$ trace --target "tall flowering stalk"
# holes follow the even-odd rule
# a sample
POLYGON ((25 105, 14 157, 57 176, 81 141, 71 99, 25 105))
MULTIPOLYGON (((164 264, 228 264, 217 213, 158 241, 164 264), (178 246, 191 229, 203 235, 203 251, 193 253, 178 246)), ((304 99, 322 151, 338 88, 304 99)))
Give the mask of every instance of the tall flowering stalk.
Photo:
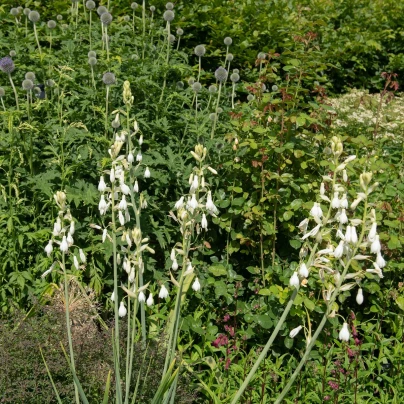
MULTIPOLYGON (((376 215, 374 210, 369 211, 368 197, 379 184, 371 184, 372 173, 362 173, 359 179, 361 190, 356 193, 356 198, 350 203, 348 199, 348 184, 347 167, 357 156, 350 156, 342 160, 343 145, 340 139, 334 136, 331 141, 331 166, 333 170, 332 176, 324 176, 318 197, 318 202, 314 202, 313 206, 309 213, 311 217, 304 220, 300 223, 299 228, 303 234, 301 241, 305 241, 300 254, 302 260, 297 271, 293 273, 290 279, 290 287, 294 290, 287 306, 269 340, 254 366, 233 399, 232 404, 238 402, 280 330, 299 291, 300 286, 307 287, 310 272, 323 283, 323 294, 326 311, 313 336, 308 333, 306 338, 307 344, 306 350, 298 366, 275 403, 281 403, 283 399, 293 384, 307 359, 328 318, 337 315, 338 307, 335 302, 340 292, 351 289, 359 285, 366 272, 382 277, 382 268, 385 264, 384 258, 380 255, 381 247, 376 231, 376 215), (364 204, 362 217, 357 217, 355 210, 360 203, 364 204), (361 270, 352 270, 351 265, 354 260, 359 266, 363 262, 361 270), (372 256, 363 254, 367 248, 370 253, 377 254, 374 263, 372 256), (321 204, 329 204, 325 215, 321 204), (373 263, 373 268, 365 269, 369 261, 373 263), (309 258, 305 259, 309 250, 311 251, 309 258), (347 279, 355 281, 346 283, 347 279), (311 222, 313 227, 308 230, 311 222), (368 238, 364 237, 368 231, 368 238)), ((345 322, 340 334, 340 340, 347 340, 345 322)), ((302 327, 298 328, 291 331, 290 336, 295 337, 302 327)), ((361 291, 359 297, 363 301, 361 291)))

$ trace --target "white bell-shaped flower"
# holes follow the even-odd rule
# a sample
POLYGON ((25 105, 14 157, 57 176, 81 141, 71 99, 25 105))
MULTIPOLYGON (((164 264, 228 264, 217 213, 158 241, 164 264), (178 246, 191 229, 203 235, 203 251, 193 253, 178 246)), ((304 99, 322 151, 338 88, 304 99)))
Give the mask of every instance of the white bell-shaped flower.
POLYGON ((150 307, 154 304, 154 301, 152 293, 150 293, 148 298, 146 302, 147 306, 150 307))
POLYGON ((159 293, 159 298, 164 299, 166 299, 169 295, 169 293, 167 289, 164 285, 162 285, 159 293))
POLYGON ((129 164, 132 164, 134 161, 134 157, 131 151, 128 155, 127 160, 129 164))
POLYGON ((202 217, 201 223, 201 227, 206 230, 207 230, 208 224, 207 219, 205 214, 203 214, 202 217))
POLYGON ((111 168, 110 173, 110 182, 113 183, 114 183, 116 177, 115 174, 115 169, 113 168, 111 168))
POLYGON ((146 301, 146 297, 144 293, 143 292, 142 290, 140 293, 139 291, 138 297, 138 301, 141 303, 146 301))
POLYGON ((98 186, 98 190, 101 192, 105 192, 106 188, 106 184, 104 178, 104 176, 101 176, 100 179, 98 186))
POLYGON ((198 292, 201 288, 201 287, 198 277, 196 277, 196 278, 192 285, 192 289, 196 292, 198 292))
POLYGON ((128 205, 127 204, 126 198, 125 195, 122 195, 122 198, 118 206, 119 209, 122 210, 126 210, 128 205))
POLYGON ((115 292, 113 291, 110 298, 113 303, 115 300, 115 292))
POLYGON ((64 235, 62 239, 62 241, 60 245, 60 250, 62 253, 66 253, 67 252, 69 247, 66 236, 64 235))
POLYGON ((146 167, 144 174, 144 178, 149 178, 151 177, 151 173, 148 167, 146 167))
POLYGON ((299 268, 299 270, 298 272, 301 277, 306 278, 309 276, 309 272, 305 263, 302 263, 299 268))
POLYGON ((75 254, 73 257, 73 261, 74 267, 77 269, 75 270, 79 270, 79 262, 75 254))
POLYGON ((48 244, 46 245, 45 249, 44 249, 48 257, 49 257, 53 250, 53 245, 51 244, 53 244, 52 240, 49 240, 48 244))
POLYGON ((137 193, 139 192, 139 187, 138 182, 136 179, 134 186, 134 192, 137 193))
POLYGON ((368 236, 368 240, 372 242, 375 238, 377 234, 377 223, 375 222, 373 222, 370 230, 368 236))
POLYGON ((101 195, 100 200, 98 207, 101 215, 105 215, 107 211, 108 207, 107 203, 106 203, 104 195, 101 195))
POLYGON ((184 196, 182 196, 175 204, 174 208, 178 210, 184 206, 184 196))
POLYGON ((82 249, 79 249, 79 254, 81 262, 84 263, 86 262, 86 256, 82 249))
POLYGON ((123 302, 121 300, 120 305, 118 312, 119 317, 125 317, 127 313, 127 310, 123 302))
POLYGON ((341 212, 338 218, 339 223, 344 224, 346 224, 348 222, 348 218, 346 214, 346 210, 344 207, 341 211, 341 212))
POLYGON ((340 207, 339 193, 338 192, 334 192, 334 194, 333 198, 331 202, 331 207, 335 209, 341 208, 340 207))
POLYGON ((371 244, 371 252, 377 254, 381 252, 381 244, 379 239, 379 235, 375 235, 374 239, 371 244))
POLYGON ((384 268, 386 266, 386 262, 382 256, 380 252, 378 254, 377 252, 376 263, 380 268, 384 268))
POLYGON ((291 287, 293 287, 298 288, 300 284, 299 277, 297 272, 294 272, 290 279, 289 283, 291 287))
POLYGON ((344 252, 344 242, 345 241, 341 240, 336 248, 333 253, 334 257, 338 259, 341 258, 344 252))
POLYGON ((289 336, 291 338, 293 338, 299 333, 302 328, 302 327, 300 324, 299 326, 291 330, 289 336))
POLYGON ((59 217, 56 220, 55 224, 54 222, 54 226, 53 233, 52 231, 53 236, 59 236, 61 229, 61 221, 59 217))
POLYGON ((139 162, 143 161, 142 160, 142 155, 140 151, 139 151, 136 157, 136 161, 139 162))
POLYGON ((364 299, 362 288, 359 288, 357 293, 356 300, 357 304, 360 305, 363 303, 364 299))
POLYGON ((73 245, 74 243, 74 241, 72 236, 69 232, 67 235, 67 242, 69 247, 73 245))
POLYGON ((339 339, 342 341, 348 342, 350 337, 350 334, 348 329, 348 325, 345 321, 340 332, 339 333, 339 339))
POLYGON ((178 267, 178 263, 176 259, 174 259, 171 267, 175 272, 177 270, 179 266, 178 267))
POLYGON ((123 182, 120 185, 121 190, 124 195, 129 195, 130 193, 130 187, 123 182))

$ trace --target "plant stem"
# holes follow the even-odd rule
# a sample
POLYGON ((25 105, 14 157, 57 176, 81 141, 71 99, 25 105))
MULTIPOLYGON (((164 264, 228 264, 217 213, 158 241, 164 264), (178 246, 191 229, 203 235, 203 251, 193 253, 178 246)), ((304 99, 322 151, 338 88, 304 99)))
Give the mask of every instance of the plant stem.
POLYGON ((109 90, 110 85, 107 85, 106 88, 106 104, 105 121, 105 137, 107 137, 108 131, 108 108, 109 90))
POLYGON ((15 97, 16 105, 18 112, 19 110, 19 105, 17 92, 15 86, 11 77, 11 74, 9 74, 9 77, 10 83, 13 89, 15 97))
POLYGON ((105 40, 107 56, 107 62, 109 62, 109 41, 107 27, 106 25, 104 30, 105 34, 105 40))
MULTIPOLYGON (((171 22, 167 21, 167 46, 166 65, 167 65, 166 67, 168 70, 169 59, 170 47, 170 43, 169 39, 170 35, 170 23, 171 22)), ((165 71, 164 76, 164 80, 161 94, 159 102, 161 103, 162 102, 165 89, 166 85, 166 81, 167 71, 165 71)))
POLYGON ((90 50, 92 50, 92 10, 90 10, 89 13, 89 38, 90 50))
POLYGON ((144 60, 145 54, 145 48, 146 44, 145 39, 145 32, 146 28, 145 23, 146 25, 145 18, 145 0, 143 0, 142 7, 142 21, 143 29, 142 33, 143 45, 142 56, 142 60, 144 60))
POLYGON ((41 54, 42 56, 41 48, 39 42, 36 26, 36 23, 33 23, 34 29, 34 33, 36 40, 40 56, 41 54))
POLYGON ((216 103, 215 113, 213 125, 211 133, 211 139, 213 139, 215 132, 217 122, 218 118, 218 110, 220 99, 221 94, 222 82, 220 82, 219 86, 217 102, 216 103))

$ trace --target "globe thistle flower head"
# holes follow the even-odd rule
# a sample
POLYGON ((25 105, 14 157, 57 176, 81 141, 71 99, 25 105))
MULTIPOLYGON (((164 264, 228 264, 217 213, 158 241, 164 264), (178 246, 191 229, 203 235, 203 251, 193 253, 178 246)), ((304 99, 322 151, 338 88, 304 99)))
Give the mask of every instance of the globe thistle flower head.
POLYGON ((96 5, 94 1, 92 0, 88 0, 86 3, 86 7, 88 10, 92 10, 95 9, 96 5))
POLYGON ((257 58, 260 59, 264 59, 266 58, 266 54, 264 52, 260 52, 260 54, 259 52, 257 58))
POLYGON ((28 91, 33 89, 34 85, 33 81, 29 79, 26 79, 22 82, 22 86, 24 90, 28 91))
POLYGON ((217 110, 218 114, 221 114, 223 111, 224 110, 220 107, 218 107, 217 110))
POLYGON ((216 118, 216 114, 214 113, 210 113, 209 118, 210 120, 214 121, 216 118))
POLYGON ((272 91, 274 92, 278 91, 278 86, 277 85, 273 85, 272 87, 272 91))
POLYGON ((166 10, 163 15, 164 20, 168 22, 170 22, 174 20, 175 15, 173 11, 171 10, 166 10))
POLYGON ((95 51, 89 51, 88 54, 89 59, 91 57, 97 57, 97 55, 95 51))
POLYGON ((131 3, 131 7, 134 11, 135 10, 139 7, 138 3, 134 2, 131 3))
POLYGON ((0 70, 7 74, 11 74, 15 69, 15 66, 13 60, 9 57, 5 57, 1 59, 0 60, 0 70))
POLYGON ((213 84, 211 85, 210 85, 208 90, 209 92, 209 93, 213 94, 217 92, 217 86, 213 84))
POLYGON ((127 22, 131 21, 130 20, 130 16, 125 15, 124 17, 124 21, 127 22))
POLYGON ((201 84, 199 82, 195 82, 192 86, 193 91, 196 93, 198 93, 202 88, 201 84))
POLYGON ((104 6, 99 6, 97 9, 97 13, 100 17, 103 14, 108 12, 107 8, 104 6))
POLYGON ((227 46, 230 46, 232 43, 232 38, 228 37, 227 36, 224 40, 224 44, 227 46))
POLYGON ((254 98, 254 95, 250 94, 247 96, 247 100, 250 101, 254 100, 255 96, 254 98))
POLYGON ((110 85, 115 84, 116 80, 116 78, 114 74, 110 72, 108 72, 104 74, 102 79, 105 85, 110 85))
POLYGON ((36 86, 35 88, 34 86, 34 90, 33 88, 35 94, 38 95, 42 92, 42 91, 40 87, 36 86))
POLYGON ((153 13, 155 10, 156 9, 155 6, 150 6, 150 11, 153 13))
POLYGON ((233 54, 229 53, 226 57, 226 61, 230 62, 233 61, 234 57, 233 54))
POLYGON ((9 54, 11 58, 12 57, 15 57, 16 55, 16 51, 12 50, 11 50, 9 54))
POLYGON ((56 19, 59 21, 63 20, 63 16, 59 14, 60 15, 57 15, 56 19))
POLYGON ((3 87, 0 87, 0 98, 4 97, 5 95, 5 91, 3 87))
POLYGON ((177 89, 183 89, 184 87, 184 83, 182 81, 178 81, 176 84, 177 89))
POLYGON ((50 29, 54 29, 56 26, 57 25, 55 21, 53 20, 49 20, 47 23, 47 27, 50 29))
POLYGON ((165 6, 167 10, 173 10, 174 6, 175 5, 171 2, 166 3, 166 6, 165 6))
POLYGON ((23 11, 23 7, 22 6, 18 6, 17 9, 19 14, 21 14, 23 11))
POLYGON ((10 13, 12 16, 17 16, 19 13, 17 8, 11 8, 10 13))
POLYGON ((28 16, 29 20, 34 23, 38 22, 40 20, 40 16, 38 12, 36 11, 30 11, 29 15, 28 16))
POLYGON ((182 36, 184 32, 183 29, 179 28, 178 28, 176 32, 178 36, 182 36))
POLYGON ((222 67, 219 67, 215 72, 215 76, 216 78, 219 82, 223 82, 227 79, 228 73, 226 69, 222 67))
POLYGON ((100 17, 102 24, 105 26, 109 25, 112 21, 113 17, 112 16, 109 12, 104 12, 100 17))
POLYGON ((45 84, 49 87, 53 87, 55 84, 54 80, 50 79, 48 79, 45 84))
POLYGON ((188 79, 188 85, 191 86, 195 83, 195 79, 191 77, 191 78, 188 79))
POLYGON ((206 49, 204 45, 197 45, 194 50, 195 55, 199 57, 201 57, 205 55, 206 51, 206 49))
POLYGON ((25 75, 25 79, 26 79, 30 80, 34 82, 36 78, 35 73, 31 72, 27 72, 25 75))
POLYGON ((233 69, 233 73, 235 73, 239 74, 239 69, 233 69))
POLYGON ((23 13, 25 16, 28 16, 31 10, 28 8, 24 8, 23 13))
POLYGON ((170 44, 174 43, 176 38, 175 37, 173 34, 170 34, 168 39, 170 44))
POLYGON ((95 57, 89 57, 88 62, 90 66, 95 66, 97 63, 97 58, 95 57))
POLYGON ((240 79, 240 77, 238 73, 232 73, 230 77, 230 80, 234 83, 238 82, 240 79))

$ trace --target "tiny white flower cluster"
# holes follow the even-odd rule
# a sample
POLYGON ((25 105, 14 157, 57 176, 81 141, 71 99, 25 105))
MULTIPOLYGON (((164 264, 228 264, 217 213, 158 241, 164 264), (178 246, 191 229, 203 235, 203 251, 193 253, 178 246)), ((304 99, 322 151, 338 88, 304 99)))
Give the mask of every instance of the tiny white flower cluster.
MULTIPOLYGON (((49 241, 44 250, 49 258, 53 252, 53 245, 54 243, 58 244, 61 252, 64 255, 68 253, 70 248, 74 245, 74 241, 73 236, 75 232, 75 222, 66 204, 66 194, 62 191, 58 191, 54 196, 55 201, 59 209, 58 215, 54 224, 52 233, 52 237, 49 241)), ((73 254, 73 264, 77 271, 81 268, 77 256, 73 254)), ((79 249, 79 256, 82 263, 86 263, 86 256, 82 249, 79 249)), ((55 261, 48 270, 41 275, 42 278, 46 277, 55 267, 55 261)))

